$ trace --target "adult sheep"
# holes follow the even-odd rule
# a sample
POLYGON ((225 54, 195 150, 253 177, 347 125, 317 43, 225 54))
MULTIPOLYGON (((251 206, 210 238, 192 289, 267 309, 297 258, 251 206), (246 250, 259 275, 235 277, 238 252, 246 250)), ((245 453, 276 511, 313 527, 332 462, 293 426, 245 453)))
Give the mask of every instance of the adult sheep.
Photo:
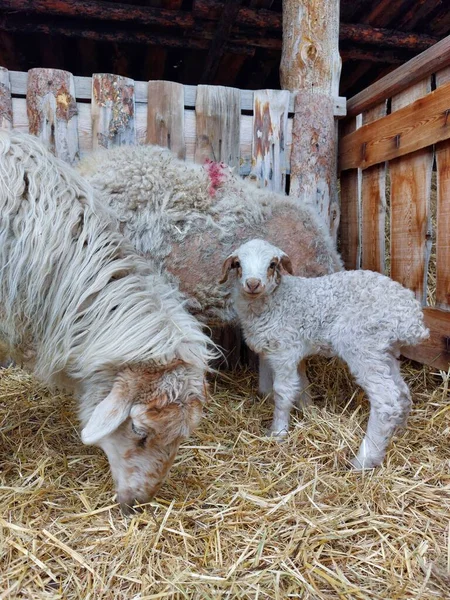
POLYGON ((124 508, 138 502, 147 502, 157 491, 173 461, 180 443, 198 423, 205 395, 204 375, 211 352, 210 343, 197 320, 188 313, 178 290, 153 268, 151 261, 141 258, 117 230, 117 224, 106 205, 98 202, 90 185, 71 168, 51 155, 33 136, 0 131, 0 344, 16 361, 29 367, 41 381, 69 389, 78 397, 83 442, 101 447, 107 455, 120 502, 124 508))
MULTIPOLYGON (((229 284, 219 285, 218 276, 224 259, 236 247, 248 240, 261 237, 285 249, 295 266, 295 274, 310 277, 331 273, 342 269, 342 264, 327 229, 313 207, 267 190, 259 189, 253 184, 233 174, 231 169, 222 164, 210 163, 199 165, 180 161, 168 149, 148 145, 120 147, 94 152, 84 158, 78 166, 79 171, 102 194, 121 222, 121 229, 137 250, 149 256, 170 273, 189 299, 189 309, 201 320, 215 327, 234 322, 236 317, 231 298, 232 289, 229 284)), ((265 387, 266 369, 260 369, 261 388, 265 387)))

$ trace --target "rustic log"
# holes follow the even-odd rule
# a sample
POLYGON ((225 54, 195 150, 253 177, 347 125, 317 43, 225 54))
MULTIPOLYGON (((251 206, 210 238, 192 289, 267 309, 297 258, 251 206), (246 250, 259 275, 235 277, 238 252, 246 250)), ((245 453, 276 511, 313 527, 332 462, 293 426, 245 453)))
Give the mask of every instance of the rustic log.
POLYGON ((287 124, 290 95, 288 91, 260 90, 254 92, 254 117, 252 151, 252 169, 249 178, 256 181, 259 187, 266 187, 283 195, 286 191, 286 167, 285 140, 287 136, 287 124))
POLYGON ((430 48, 373 84, 349 100, 347 104, 347 116, 354 116, 363 112, 396 94, 397 94, 426 77, 450 65, 450 35, 430 48))
POLYGON ((111 146, 129 144, 134 145, 136 141, 134 83, 132 79, 116 75, 106 74, 94 74, 92 78, 92 130, 93 148, 103 147, 107 149, 111 146))
POLYGON ((280 69, 281 87, 296 92, 293 131, 293 147, 291 157, 291 186, 290 195, 298 197, 317 206, 321 214, 327 223, 335 240, 340 216, 337 198, 336 159, 336 136, 332 98, 338 95, 338 91, 341 63, 338 48, 339 10, 339 0, 329 0, 325 2, 312 2, 301 4, 296 0, 286 0, 283 4, 283 45, 280 69))
POLYGON ((341 139, 339 149, 339 169, 343 170, 351 168, 366 168, 375 164, 403 156, 436 143, 450 138, 450 82, 434 91, 376 122, 367 125, 341 139))
MULTIPOLYGON (((390 201, 390 233, 391 277, 414 292, 418 300, 425 305, 426 301, 428 263, 431 247, 430 201, 433 160, 433 148, 425 148, 389 162, 391 192, 390 201)), ((394 113, 429 93, 431 88, 431 79, 427 78, 392 98, 391 108, 394 113)))
POLYGON ((157 145, 168 148, 179 158, 184 160, 186 156, 186 146, 184 132, 184 86, 178 83, 162 81, 150 81, 148 85, 148 110, 146 143, 157 145))
POLYGON ((217 71, 220 59, 222 55, 238 13, 242 0, 228 0, 223 7, 222 13, 217 25, 217 28, 211 43, 201 79, 202 83, 210 83, 217 71))
MULTIPOLYGON (((386 170, 385 161, 362 171, 361 179, 361 268, 384 273, 385 269, 385 233, 386 211, 386 170)), ((385 102, 362 114, 362 123, 367 124, 378 120, 386 115, 387 103, 385 102)))
POLYGON ((419 362, 427 364, 443 370, 448 371, 450 364, 450 313, 441 310, 430 308, 424 308, 425 323, 430 330, 430 338, 421 344, 411 348, 402 348, 402 355, 419 362))
POLYGON ((54 69, 32 69, 28 72, 27 87, 27 110, 30 133, 38 137, 48 149, 58 157, 71 164, 79 158, 79 152, 77 108, 75 96, 75 88, 73 76, 70 72, 54 69))
MULTIPOLYGON (((436 306, 443 310, 450 311, 450 200, 450 139, 436 145, 437 194, 436 235, 436 306)), ((450 82, 450 66, 436 74, 436 84, 438 88, 450 82)))
POLYGON ((4 129, 8 130, 12 129, 13 117, 11 89, 8 70, 0 66, 0 129, 4 129))
MULTIPOLYGON (((361 172, 356 169, 341 172, 340 179, 340 208, 339 243, 341 256, 346 269, 351 270, 360 268, 361 258, 361 235, 360 226, 361 192, 361 172)), ((345 135, 354 131, 361 126, 362 118, 360 114, 356 117, 340 122, 339 130, 341 135, 345 135)))

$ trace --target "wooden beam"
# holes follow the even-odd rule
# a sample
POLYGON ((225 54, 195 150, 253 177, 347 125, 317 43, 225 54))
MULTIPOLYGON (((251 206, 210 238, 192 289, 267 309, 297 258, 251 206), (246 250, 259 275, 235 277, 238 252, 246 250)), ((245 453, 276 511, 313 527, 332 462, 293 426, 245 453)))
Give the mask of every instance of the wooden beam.
POLYGON ((450 65, 450 36, 448 36, 427 50, 426 50, 383 78, 373 84, 349 100, 347 104, 347 116, 354 116, 363 112, 396 94, 404 90, 415 83, 443 68, 450 65))
POLYGON ((223 7, 222 13, 217 25, 216 32, 211 43, 201 79, 201 83, 210 83, 216 74, 219 64, 220 59, 223 53, 239 10, 242 0, 227 0, 223 7))
POLYGON ((436 43, 440 39, 435 37, 411 32, 404 32, 388 29, 371 27, 363 24, 348 24, 340 23, 340 41, 344 40, 366 45, 367 44, 385 47, 402 48, 423 51, 436 43))
POLYGON ((425 322, 430 331, 430 338, 418 346, 410 348, 403 348, 402 351, 403 356, 435 367, 447 371, 450 365, 450 312, 445 312, 437 309, 429 308, 424 309, 425 322))
POLYGON ((366 168, 376 164, 402 156, 450 138, 450 82, 390 115, 364 126, 340 140, 339 153, 339 170, 358 168, 366 168))
POLYGON ((316 206, 329 228, 334 239, 336 239, 339 220, 339 208, 337 194, 336 165, 336 132, 332 99, 338 92, 341 64, 338 48, 339 14, 339 0, 328 0, 303 3, 296 0, 283 0, 283 45, 280 69, 281 87, 296 93, 293 128, 293 142, 291 161, 290 195, 301 199, 316 206))

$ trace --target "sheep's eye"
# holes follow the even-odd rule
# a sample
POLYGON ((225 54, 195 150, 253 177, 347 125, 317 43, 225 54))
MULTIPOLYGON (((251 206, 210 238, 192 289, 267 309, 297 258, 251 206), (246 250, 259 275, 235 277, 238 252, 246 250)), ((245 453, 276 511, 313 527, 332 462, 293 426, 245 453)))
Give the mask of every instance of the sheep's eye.
POLYGON ((233 266, 233 268, 239 268, 240 266, 240 262, 238 261, 234 261, 233 266))
POLYGON ((134 424, 133 421, 131 425, 132 432, 142 440, 145 440, 148 436, 148 432, 142 429, 137 429, 134 424))
POLYGON ((278 264, 274 261, 273 260, 270 264, 270 269, 275 269, 277 265, 278 264))

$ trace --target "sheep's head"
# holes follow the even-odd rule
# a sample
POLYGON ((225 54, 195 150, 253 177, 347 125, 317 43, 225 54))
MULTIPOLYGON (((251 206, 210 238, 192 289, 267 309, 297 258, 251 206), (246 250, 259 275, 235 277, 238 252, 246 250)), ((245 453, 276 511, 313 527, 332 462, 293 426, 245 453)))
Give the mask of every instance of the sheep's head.
POLYGON ((202 372, 178 360, 163 367, 144 365, 126 368, 117 376, 111 391, 96 407, 82 432, 83 443, 100 446, 107 455, 116 487, 118 500, 124 513, 129 512, 136 503, 145 503, 152 499, 160 487, 175 458, 180 443, 187 438, 199 423, 207 391, 202 372))
POLYGON ((223 262, 221 283, 226 282, 231 272, 235 273, 236 284, 242 294, 249 298, 256 298, 262 295, 271 293, 279 284, 282 272, 293 274, 291 262, 289 258, 282 250, 263 240, 253 239, 243 244, 238 248, 223 262))

